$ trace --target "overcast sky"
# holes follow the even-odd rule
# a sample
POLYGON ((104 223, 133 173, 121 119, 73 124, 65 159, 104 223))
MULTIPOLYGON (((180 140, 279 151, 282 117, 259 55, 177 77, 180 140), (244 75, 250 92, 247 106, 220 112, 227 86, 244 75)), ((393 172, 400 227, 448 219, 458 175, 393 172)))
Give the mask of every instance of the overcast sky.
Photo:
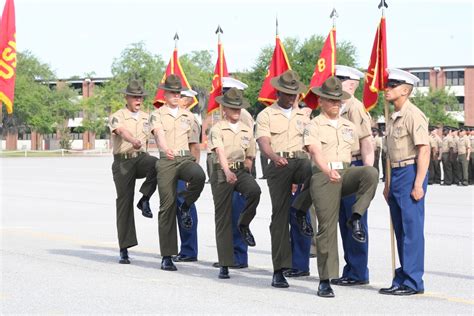
MULTIPOLYGON (((272 0, 162 0, 15 0, 17 31, 17 46, 19 51, 30 50, 43 62, 48 63, 61 79, 94 71, 98 77, 109 76, 111 63, 129 43, 143 41, 150 52, 161 55, 167 63, 174 47, 173 35, 177 31, 180 37, 178 53, 183 54, 195 50, 212 50, 214 63, 217 38, 214 33, 219 23, 224 31, 223 42, 229 71, 243 70, 251 68, 262 47, 275 44, 275 16, 278 14, 280 37, 296 37, 302 40, 314 34, 327 35, 332 24, 329 14, 334 6, 338 12, 337 27, 337 41, 351 41, 357 48, 357 60, 360 67, 367 67, 376 28, 382 13, 377 8, 379 0, 340 1, 272 0)), ((390 67, 415 67, 466 65, 474 65, 474 41, 473 0, 459 1, 387 0, 389 7, 386 11, 388 47, 388 63, 390 67)), ((5 0, 0 0, 2 8, 5 0)))

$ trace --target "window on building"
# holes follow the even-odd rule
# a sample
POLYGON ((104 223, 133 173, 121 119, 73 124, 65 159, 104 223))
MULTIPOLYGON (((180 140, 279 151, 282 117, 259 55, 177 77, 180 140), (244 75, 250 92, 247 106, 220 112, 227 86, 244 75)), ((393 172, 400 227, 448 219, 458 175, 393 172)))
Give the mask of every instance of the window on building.
POLYGON ((446 85, 449 86, 463 86, 464 84, 464 71, 447 71, 445 72, 446 76, 446 85))
POLYGON ((420 79, 420 80, 416 85, 416 87, 428 87, 429 85, 430 80, 429 76, 430 76, 429 72, 413 72, 411 73, 420 79))
POLYGON ((459 105, 459 111, 464 111, 464 96, 459 96, 455 97, 457 98, 459 105))

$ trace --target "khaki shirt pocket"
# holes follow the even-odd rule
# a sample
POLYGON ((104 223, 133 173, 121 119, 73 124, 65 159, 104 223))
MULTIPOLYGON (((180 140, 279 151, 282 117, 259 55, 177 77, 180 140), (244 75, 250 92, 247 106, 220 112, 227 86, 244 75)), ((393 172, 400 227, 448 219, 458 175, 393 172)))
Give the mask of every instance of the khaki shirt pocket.
POLYGON ((287 126, 282 125, 284 124, 278 124, 277 122, 270 124, 270 130, 271 134, 280 134, 284 133, 287 129, 287 126))

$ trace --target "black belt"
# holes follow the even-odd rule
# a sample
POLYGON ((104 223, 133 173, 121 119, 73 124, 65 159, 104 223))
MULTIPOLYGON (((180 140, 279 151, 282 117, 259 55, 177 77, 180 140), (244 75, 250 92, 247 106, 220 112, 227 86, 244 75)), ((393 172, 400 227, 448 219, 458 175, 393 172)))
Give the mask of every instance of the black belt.
POLYGON ((127 160, 139 157, 141 155, 146 154, 146 152, 140 151, 136 151, 138 152, 133 152, 120 154, 116 154, 114 155, 114 159, 119 160, 127 160))
MULTIPOLYGON (((229 169, 238 170, 246 168, 244 162, 240 161, 236 162, 228 163, 228 164, 229 169)), ((222 169, 220 164, 215 164, 216 168, 218 169, 222 169)))

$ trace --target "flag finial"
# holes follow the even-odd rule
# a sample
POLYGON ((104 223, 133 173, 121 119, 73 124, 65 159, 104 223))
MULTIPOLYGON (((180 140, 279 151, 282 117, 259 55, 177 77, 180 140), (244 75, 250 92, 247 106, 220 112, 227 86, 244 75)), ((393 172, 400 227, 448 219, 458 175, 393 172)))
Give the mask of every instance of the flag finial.
POLYGON ((335 8, 333 8, 332 13, 331 11, 330 18, 334 19, 333 20, 333 27, 337 26, 336 25, 336 20, 339 16, 335 8))
POLYGON ((279 28, 278 30, 279 26, 278 21, 278 17, 276 14, 276 36, 280 35, 279 34, 279 28))
POLYGON ((217 34, 221 33, 222 35, 223 33, 223 31, 221 27, 219 26, 221 25, 218 25, 217 30, 214 32, 217 34))
POLYGON ((179 39, 178 33, 176 32, 173 39, 174 39, 175 43, 175 48, 177 48, 177 46, 179 39))
POLYGON ((382 16, 384 16, 385 10, 385 8, 388 8, 388 4, 387 4, 386 0, 381 0, 378 6, 378 9, 382 9, 382 16))

